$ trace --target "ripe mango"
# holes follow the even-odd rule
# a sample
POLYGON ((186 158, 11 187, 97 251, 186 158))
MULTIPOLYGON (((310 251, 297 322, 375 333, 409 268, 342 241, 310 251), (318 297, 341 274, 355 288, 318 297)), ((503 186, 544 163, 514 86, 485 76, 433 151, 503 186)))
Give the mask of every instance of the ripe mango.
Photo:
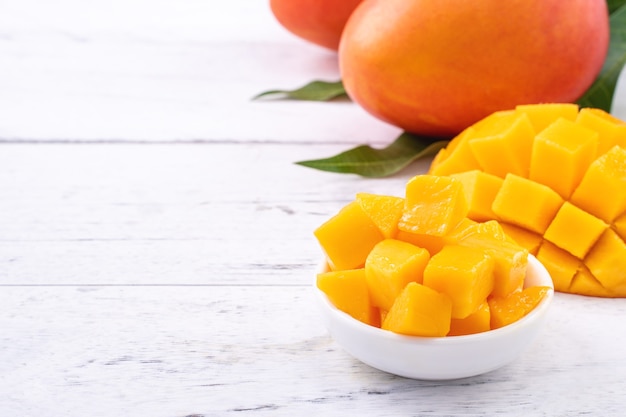
POLYGON ((546 104, 525 105, 490 116, 469 127, 450 142, 433 160, 428 173, 464 179, 465 191, 472 201, 467 217, 480 221, 497 220, 515 241, 537 256, 551 274, 557 291, 607 297, 626 297, 626 123, 599 109, 579 108, 573 104, 550 103, 546 104), (510 142, 510 150, 504 153, 506 158, 518 154, 518 160, 510 163, 512 168, 503 172, 499 161, 490 164, 482 162, 479 169, 466 161, 485 159, 485 155, 496 159, 502 149, 501 143, 492 143, 496 151, 480 148, 483 156, 472 154, 476 132, 487 127, 494 136, 504 135, 511 131, 511 124, 519 122, 514 114, 522 115, 529 120, 534 132, 528 150, 510 142), (500 178, 501 182, 498 189, 495 181, 477 181, 478 175, 500 178), (520 175, 520 160, 529 167, 526 175, 520 175), (515 145, 519 151, 510 152, 515 145))

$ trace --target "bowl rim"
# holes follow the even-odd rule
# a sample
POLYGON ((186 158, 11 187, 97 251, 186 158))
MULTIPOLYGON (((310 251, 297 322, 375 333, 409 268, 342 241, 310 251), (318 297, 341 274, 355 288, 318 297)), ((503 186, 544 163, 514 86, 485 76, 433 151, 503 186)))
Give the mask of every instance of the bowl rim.
MULTIPOLYGON (((316 286, 317 279, 314 280, 313 285, 318 300, 336 317, 348 324, 355 326, 362 331, 370 333, 374 336, 405 343, 444 345, 464 344, 471 341, 494 337, 503 337, 510 333, 516 332, 518 328, 526 326, 535 321, 547 311, 554 297, 554 286, 551 277, 545 267, 533 255, 528 254, 529 266, 538 269, 538 273, 548 278, 539 285, 531 286, 545 286, 550 288, 538 304, 522 318, 508 325, 483 332, 465 335, 457 335, 438 337, 404 335, 369 325, 358 320, 334 306, 323 291, 316 286)), ((318 264, 316 276, 320 273, 329 271, 327 261, 323 260, 318 264)))

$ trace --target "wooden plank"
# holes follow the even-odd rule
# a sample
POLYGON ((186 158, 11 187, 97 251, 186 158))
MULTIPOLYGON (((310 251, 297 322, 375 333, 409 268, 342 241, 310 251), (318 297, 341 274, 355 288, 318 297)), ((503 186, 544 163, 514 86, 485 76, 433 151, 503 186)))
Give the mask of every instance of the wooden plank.
POLYGON ((126 284, 295 283, 307 283, 321 254, 312 232, 360 191, 402 195, 405 182, 411 172, 383 181, 325 173, 294 165, 294 161, 332 151, 337 147, 326 145, 312 146, 279 144, 159 145, 2 145, 0 155, 0 258, 0 282, 7 284, 126 284))
POLYGON ((351 358, 329 338, 319 322, 310 287, 251 286, 185 287, 5 287, 0 291, 2 356, 0 363, 0 415, 79 415, 102 416, 139 415, 159 416, 292 415, 439 415, 477 416, 497 414, 535 416, 584 414, 614 416, 622 414, 626 374, 623 351, 617 347, 626 344, 625 333, 606 329, 621 329, 626 307, 624 300, 602 300, 558 294, 547 326, 529 350, 512 365, 482 376, 449 382, 429 382, 409 380, 379 372, 351 358))

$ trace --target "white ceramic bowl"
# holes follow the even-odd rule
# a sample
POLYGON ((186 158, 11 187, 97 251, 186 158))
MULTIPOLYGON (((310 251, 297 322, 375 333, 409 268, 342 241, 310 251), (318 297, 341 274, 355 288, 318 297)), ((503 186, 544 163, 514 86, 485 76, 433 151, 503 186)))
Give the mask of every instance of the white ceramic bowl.
MULTIPOLYGON (((543 265, 533 256, 529 254, 529 265, 524 286, 547 286, 551 288, 533 311, 518 321, 502 328, 472 335, 441 337, 418 337, 401 335, 364 324, 334 307, 323 292, 314 284, 316 296, 322 315, 323 321, 334 340, 351 355, 366 364, 383 371, 408 378, 430 380, 441 380, 463 378, 486 373, 499 368, 515 360, 532 342, 545 322, 546 314, 554 296, 553 284, 549 274, 543 265)), ((319 271, 326 270, 325 262, 319 271)))

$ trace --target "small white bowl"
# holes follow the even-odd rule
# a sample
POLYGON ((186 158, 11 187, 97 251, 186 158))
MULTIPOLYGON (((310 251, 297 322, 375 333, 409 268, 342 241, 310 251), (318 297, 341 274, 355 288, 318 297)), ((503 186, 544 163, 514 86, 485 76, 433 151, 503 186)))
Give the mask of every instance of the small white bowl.
MULTIPOLYGON (((529 254, 529 263, 524 286, 547 286, 551 288, 535 308, 523 318, 514 323, 498 329, 472 335, 441 337, 427 337, 405 336, 364 324, 334 307, 323 292, 314 284, 316 296, 322 315, 323 321, 334 340, 352 356, 370 366, 389 373, 408 378, 428 380, 443 380, 463 378, 490 372, 515 360, 531 343, 545 322, 546 314, 554 296, 553 284, 550 275, 542 264, 533 256, 529 254)), ((324 262, 318 272, 328 270, 324 262)))

